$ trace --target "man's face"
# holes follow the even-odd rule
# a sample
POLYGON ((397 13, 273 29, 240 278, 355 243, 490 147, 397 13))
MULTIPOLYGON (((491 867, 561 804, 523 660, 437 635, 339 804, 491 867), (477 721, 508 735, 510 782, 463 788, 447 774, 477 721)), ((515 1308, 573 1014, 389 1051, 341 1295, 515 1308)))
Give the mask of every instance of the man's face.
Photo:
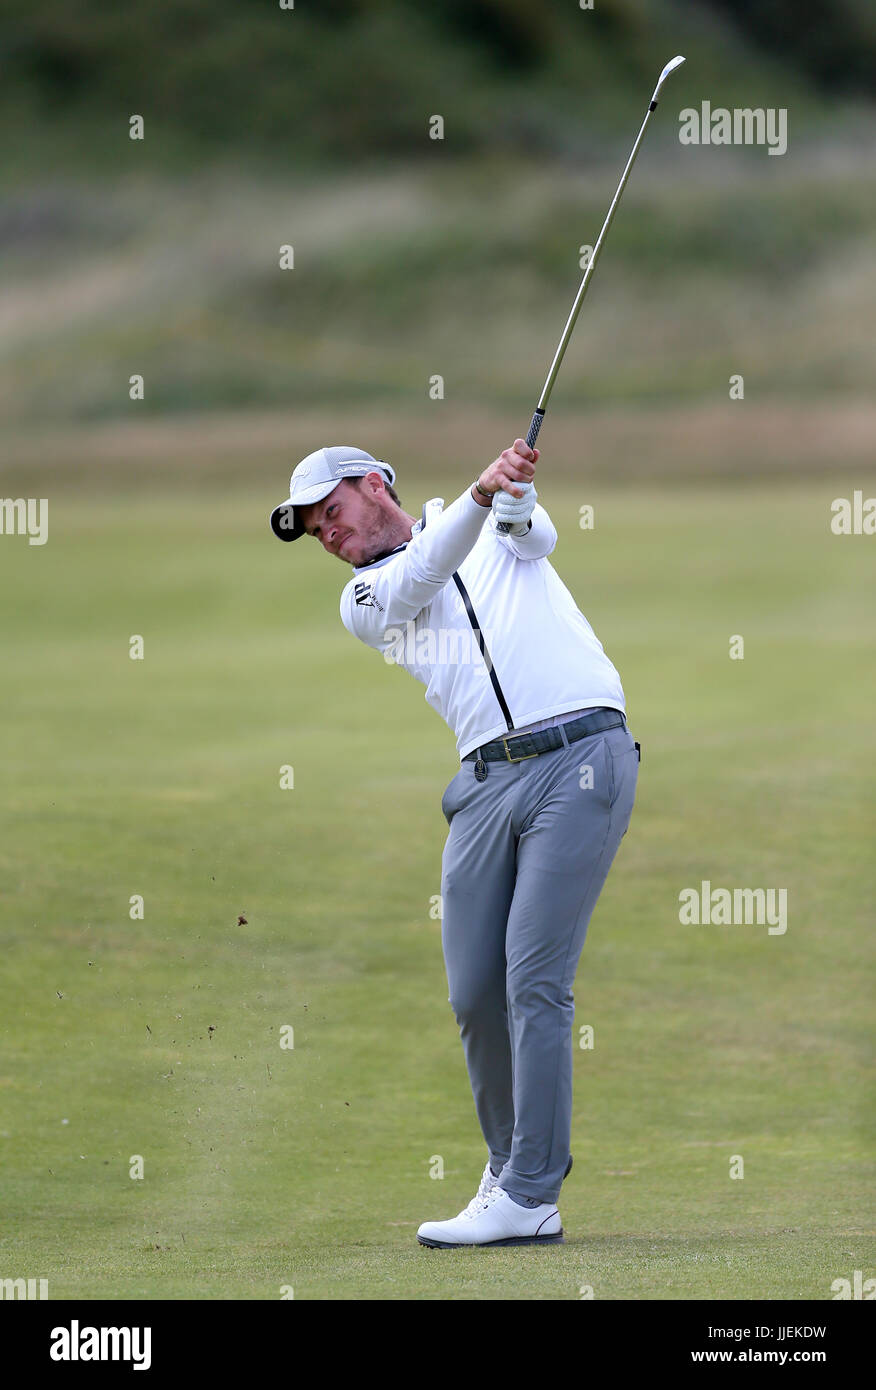
POLYGON ((365 476, 358 484, 350 480, 342 480, 327 497, 320 502, 299 509, 299 516, 308 535, 315 537, 329 553, 355 567, 368 562, 384 548, 391 521, 380 501, 386 497, 378 474, 365 476))

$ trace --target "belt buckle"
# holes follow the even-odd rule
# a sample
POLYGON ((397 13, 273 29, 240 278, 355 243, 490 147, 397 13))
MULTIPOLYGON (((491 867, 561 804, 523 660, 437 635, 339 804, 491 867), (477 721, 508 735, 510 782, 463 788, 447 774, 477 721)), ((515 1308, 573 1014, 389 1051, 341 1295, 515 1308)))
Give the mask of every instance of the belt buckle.
MULTIPOLYGON (((539 756, 537 751, 517 757, 512 756, 508 744, 508 737, 502 737, 501 741, 503 744, 507 760, 512 763, 530 759, 539 756)), ((526 737, 528 735, 519 735, 518 738, 526 737)))

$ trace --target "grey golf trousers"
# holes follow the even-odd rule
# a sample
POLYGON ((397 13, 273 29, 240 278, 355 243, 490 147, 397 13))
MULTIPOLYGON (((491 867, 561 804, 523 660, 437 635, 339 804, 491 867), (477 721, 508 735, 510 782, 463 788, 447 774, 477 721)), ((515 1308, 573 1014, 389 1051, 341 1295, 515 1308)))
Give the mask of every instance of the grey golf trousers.
POLYGON ((464 761, 445 791, 441 807, 450 828, 442 860, 442 941, 452 1007, 459 1026, 476 1109, 494 1173, 501 1173, 500 1185, 517 1195, 556 1203, 570 1154, 574 1007, 572 986, 591 914, 631 817, 638 774, 638 752, 625 724, 570 743, 563 732, 563 747, 523 761, 488 761, 486 780, 476 780, 474 761, 464 761))

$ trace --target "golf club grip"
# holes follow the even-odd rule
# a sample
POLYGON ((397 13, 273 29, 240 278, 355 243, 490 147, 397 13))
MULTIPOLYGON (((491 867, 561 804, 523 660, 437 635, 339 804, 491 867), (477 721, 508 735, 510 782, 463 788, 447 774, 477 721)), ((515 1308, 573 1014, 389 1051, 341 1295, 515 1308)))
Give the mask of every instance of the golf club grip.
POLYGON ((534 447, 542 425, 545 413, 544 409, 537 408, 534 412, 526 439, 526 443, 530 448, 534 447))
MULTIPOLYGON (((535 447, 535 442, 538 436, 545 414, 545 410, 537 408, 533 414, 526 440, 527 445, 531 448, 535 447)), ((502 534, 506 534, 510 532, 512 523, 504 522, 499 522, 497 525, 497 531, 502 534)))

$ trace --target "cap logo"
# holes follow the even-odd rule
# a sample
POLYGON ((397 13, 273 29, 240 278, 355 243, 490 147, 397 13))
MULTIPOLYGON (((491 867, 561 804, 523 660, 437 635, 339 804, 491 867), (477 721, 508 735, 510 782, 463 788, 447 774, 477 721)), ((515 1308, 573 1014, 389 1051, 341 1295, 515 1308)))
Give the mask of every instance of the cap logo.
POLYGON ((295 476, 301 477, 309 474, 311 470, 311 463, 304 461, 298 465, 294 471, 295 476))

